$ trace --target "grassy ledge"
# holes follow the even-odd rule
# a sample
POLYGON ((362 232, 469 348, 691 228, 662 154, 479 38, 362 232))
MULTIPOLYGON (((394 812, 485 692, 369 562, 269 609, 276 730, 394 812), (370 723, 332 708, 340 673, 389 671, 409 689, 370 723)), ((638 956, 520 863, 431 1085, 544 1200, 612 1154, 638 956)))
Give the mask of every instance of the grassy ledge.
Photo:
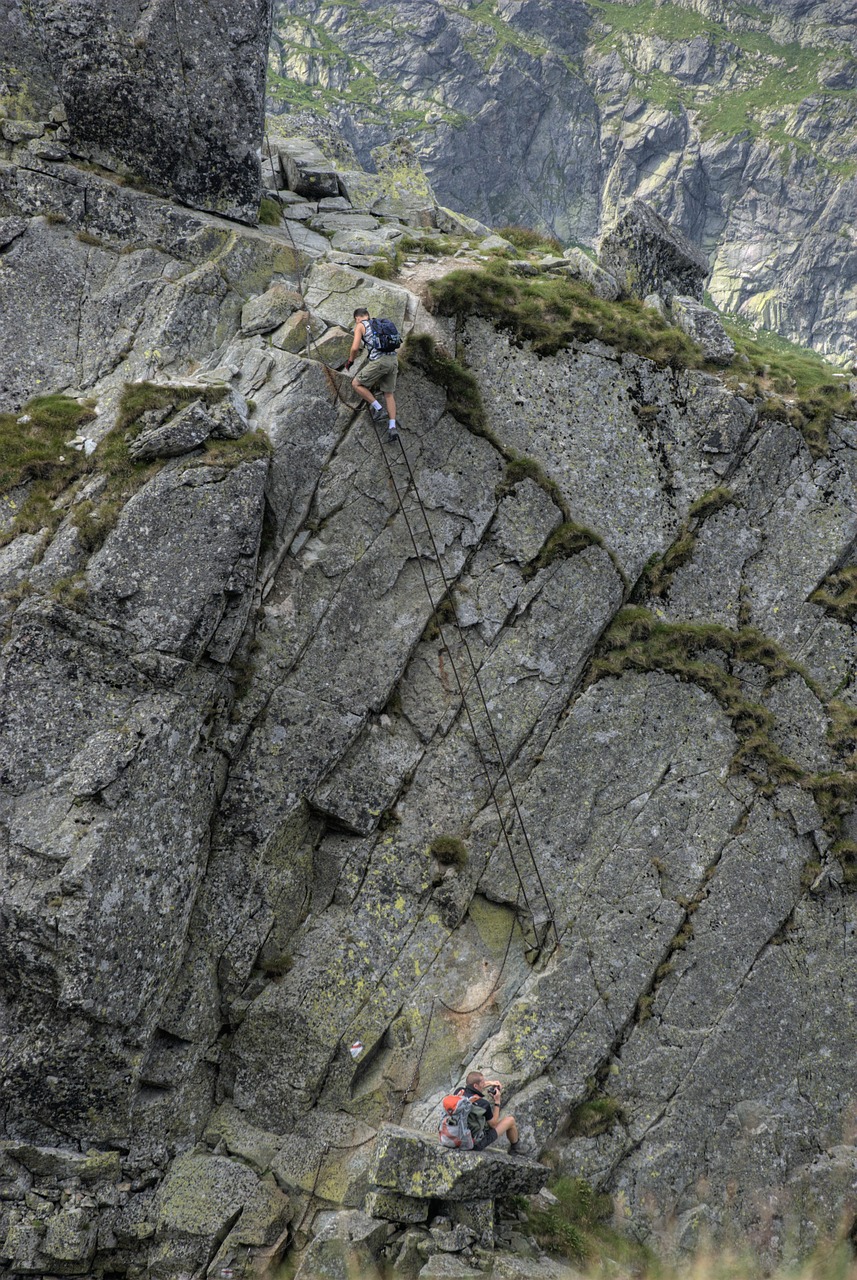
POLYGON ((575 343, 599 340, 621 352, 632 351, 661 365, 676 368, 702 368, 704 361, 699 348, 684 333, 670 325, 656 312, 633 300, 610 303, 598 298, 585 282, 565 277, 522 278, 514 276, 506 262, 498 259, 480 270, 457 270, 430 284, 432 310, 441 315, 454 316, 476 315, 492 320, 501 328, 510 330, 518 340, 529 342, 537 355, 551 356, 575 343))

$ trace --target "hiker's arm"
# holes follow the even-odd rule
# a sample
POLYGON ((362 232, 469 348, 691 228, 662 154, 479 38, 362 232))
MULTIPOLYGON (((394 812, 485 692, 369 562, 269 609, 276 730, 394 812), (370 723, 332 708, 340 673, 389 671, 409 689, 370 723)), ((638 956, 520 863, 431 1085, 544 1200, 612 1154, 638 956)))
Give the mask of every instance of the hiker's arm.
POLYGON ((364 330, 363 322, 359 322, 355 327, 354 337, 349 355, 345 368, 349 368, 354 363, 360 351, 361 345, 363 340, 364 330))

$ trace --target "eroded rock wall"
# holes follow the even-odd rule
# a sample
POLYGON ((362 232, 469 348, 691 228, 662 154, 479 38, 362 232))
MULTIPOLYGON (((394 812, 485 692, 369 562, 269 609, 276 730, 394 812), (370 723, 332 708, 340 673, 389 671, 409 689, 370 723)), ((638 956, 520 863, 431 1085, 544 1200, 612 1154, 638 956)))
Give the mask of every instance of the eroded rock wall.
MULTIPOLYGON (((45 535, 19 532, 2 551, 10 579, 3 675, 2 852, 3 1262, 23 1270, 163 1276, 273 1258, 310 1240, 320 1208, 367 1205, 377 1129, 386 1122, 432 1131, 439 1097, 476 1062, 501 1074, 533 1153, 552 1148, 561 1167, 611 1192, 632 1229, 692 1247, 700 1230, 746 1236, 770 1259, 802 1253, 850 1212, 854 1125, 854 943, 852 737, 855 632, 847 616, 811 598, 830 572, 852 563, 856 533, 857 423, 834 421, 827 456, 814 459, 793 427, 764 420, 712 374, 674 371, 592 341, 542 359, 483 319, 432 320, 408 290, 359 273, 310 233, 243 230, 22 151, 0 169, 5 215, 18 231, 0 258, 11 305, 42 279, 45 261, 62 263, 68 308, 34 307, 18 331, 48 357, 47 387, 92 396, 100 410, 88 436, 106 442, 125 382, 146 379, 235 392, 271 445, 271 457, 198 449, 160 462, 111 517, 99 507, 99 453, 45 535), (342 378, 256 328, 262 305, 245 306, 272 284, 310 305, 319 333, 336 331, 360 299, 457 350, 479 380, 488 427, 475 433, 454 415, 429 361, 411 360, 397 391, 406 455, 383 442, 342 378), (614 1123, 592 1137, 573 1120, 583 1105, 609 1095, 614 1123), (74 508, 87 501, 105 518, 99 547, 85 540, 74 508), (127 334, 115 349, 91 327, 106 310, 127 334), (454 859, 437 850, 438 837, 459 841, 454 859)), ((6 404, 18 410, 32 389, 8 348, 6 404)), ((364 1238, 383 1242, 391 1229, 359 1214, 364 1238)))

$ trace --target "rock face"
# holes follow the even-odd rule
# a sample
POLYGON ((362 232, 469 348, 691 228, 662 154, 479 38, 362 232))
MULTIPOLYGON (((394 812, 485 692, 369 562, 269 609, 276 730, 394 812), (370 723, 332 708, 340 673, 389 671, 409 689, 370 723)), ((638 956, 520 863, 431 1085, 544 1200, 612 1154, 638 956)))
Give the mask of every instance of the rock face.
POLYGON ((110 167, 119 166, 187 203, 248 222, 256 222, 261 191, 258 151, 262 138, 264 81, 271 16, 271 0, 220 0, 201 6, 189 0, 153 0, 141 7, 136 1, 108 4, 101 0, 71 9, 61 0, 33 0, 28 15, 63 98, 74 150, 110 167))
POLYGON ((602 241, 599 250, 599 265, 612 276, 626 293, 642 298, 654 292, 670 303, 674 295, 686 295, 701 303, 705 283, 710 273, 709 263, 700 251, 643 202, 634 201, 602 241))
MULTIPOLYGON (((545 1172, 527 1159, 445 1154, 434 1138, 440 1098, 477 1063, 498 1073, 531 1150, 616 1197, 636 1233, 691 1247, 702 1226, 718 1240, 747 1235, 766 1260, 808 1251, 853 1208, 853 1046, 856 1035, 853 601, 857 421, 833 419, 819 458, 792 424, 767 417, 718 378, 584 340, 543 358, 484 316, 431 316, 405 285, 363 272, 313 231, 236 227, 30 150, 43 136, 7 142, 0 170, 0 217, 9 239, 0 259, 2 428, 20 442, 34 392, 73 392, 83 418, 3 494, 4 635, 0 692, 0 1093, 0 1264, 14 1274, 153 1275, 272 1267, 293 1247, 307 1276, 401 1260, 402 1273, 466 1274, 474 1241, 498 1239, 491 1195, 533 1189, 545 1172), (303 326, 336 349, 359 301, 392 317, 413 342, 397 386, 405 453, 386 446, 343 377, 281 331, 303 326), (132 457, 131 443, 172 426, 186 452, 132 457), (442 1202, 447 1231, 429 1221, 423 1189, 442 1202), (609 1091, 610 1124, 586 1125, 609 1091)), ((583 271, 559 257, 543 269, 583 271)))
POLYGON ((853 293, 857 279, 857 251, 851 227, 857 196, 857 37, 853 7, 834 0, 766 1, 741 12, 716 0, 678 0, 671 5, 590 4, 583 0, 529 0, 511 5, 497 0, 466 7, 448 0, 409 0, 405 27, 398 10, 373 0, 365 21, 354 23, 351 7, 314 0, 277 0, 271 56, 270 110, 289 111, 302 106, 312 85, 317 110, 345 136, 368 167, 372 149, 401 135, 412 137, 440 202, 492 224, 541 224, 563 239, 592 246, 632 199, 645 199, 704 251, 714 267, 710 291, 717 306, 847 362, 853 359, 853 293))

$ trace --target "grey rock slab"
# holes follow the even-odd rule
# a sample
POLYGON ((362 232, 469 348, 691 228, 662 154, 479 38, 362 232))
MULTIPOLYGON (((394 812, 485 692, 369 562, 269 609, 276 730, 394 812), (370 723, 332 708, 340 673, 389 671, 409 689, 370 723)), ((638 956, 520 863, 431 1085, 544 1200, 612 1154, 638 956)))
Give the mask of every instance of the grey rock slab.
POLYGON ((635 580, 650 554, 666 549, 692 501, 721 482, 724 467, 732 465, 750 427, 752 414, 714 378, 693 374, 673 375, 634 355, 611 359, 608 352, 573 351, 542 358, 498 335, 487 322, 468 319, 463 337, 468 364, 480 377, 490 427, 501 441, 538 461, 563 494, 572 518, 602 536, 630 580, 635 580), (679 395, 685 407, 679 413, 674 406, 679 395), (655 415, 634 410, 656 408, 655 415))
POLYGON ((697 534, 691 559, 677 570, 670 584, 667 599, 669 616, 677 620, 691 621, 702 618, 737 629, 739 618, 740 592, 745 566, 762 547, 761 532, 749 522, 745 511, 731 504, 709 516, 697 534))
POLYGON ((309 199, 317 201, 322 198, 339 196, 340 192, 338 175, 333 165, 310 140, 298 137, 275 137, 274 142, 278 151, 288 189, 309 199))
POLYGON ((672 319, 695 342, 699 344, 704 358, 716 364, 729 365, 735 356, 735 348, 717 315, 694 298, 686 297, 677 294, 672 297, 672 319))
POLYGON ((422 754, 422 747, 413 729, 406 723, 382 715, 370 724, 339 765, 314 793, 313 804, 322 811, 331 814, 355 832, 366 835, 376 827, 383 812, 394 799, 401 785, 401 778, 410 773, 422 754))
POLYGON ((491 1151, 477 1152, 451 1151, 440 1146, 436 1137, 389 1125, 380 1130, 371 1173, 377 1185, 404 1194, 427 1198, 469 1199, 533 1193, 541 1189, 551 1175, 547 1168, 520 1157, 512 1157, 491 1151))
POLYGON ((603 237, 599 249, 599 265, 615 278, 623 292, 642 298, 651 293, 658 293, 668 302, 676 293, 702 302, 703 286, 711 270, 705 254, 675 226, 671 225, 649 205, 640 200, 633 200, 612 229, 603 237))
POLYGON ((395 247, 389 238, 372 231, 357 229, 353 230, 337 230, 331 240, 331 246, 337 254, 347 254, 351 256, 375 257, 380 256, 392 260, 395 254, 395 247))
POLYGON ((408 1224, 424 1223, 428 1219, 430 1203, 423 1198, 406 1196, 389 1191, 373 1190, 367 1194, 364 1208, 367 1214, 374 1218, 383 1218, 397 1223, 408 1224))
POLYGON ((229 470, 208 467, 162 471, 127 503, 112 534, 88 564, 87 577, 92 613, 123 629, 136 648, 150 648, 186 657, 199 656, 213 639, 234 594, 242 598, 247 606, 258 552, 267 460, 242 463, 229 470))
POLYGON ((386 317, 394 321, 399 329, 403 328, 410 295, 406 290, 332 263, 316 263, 312 268, 307 279, 305 298, 308 309, 324 318, 330 324, 338 324, 347 329, 354 328, 353 310, 365 306, 373 315, 386 317))
POLYGON ((829 457, 813 460, 797 431, 782 423, 765 423, 734 481, 733 490, 745 508, 748 525, 757 529, 763 545, 744 568, 744 591, 754 625, 786 648, 791 656, 805 665, 822 687, 830 691, 850 676, 856 656, 851 628, 837 622, 809 599, 816 587, 847 555, 857 533, 857 506, 853 497, 857 475, 857 445, 852 427, 833 431, 829 457))
POLYGON ((312 218, 311 225, 316 231, 335 232, 369 231, 380 228, 381 224, 379 219, 371 215, 353 212, 338 212, 324 211, 320 208, 318 213, 312 218))
POLYGON ((801 676, 796 673, 787 679, 776 682, 763 702, 775 718, 772 734, 773 739, 786 754, 808 772, 822 772, 834 769, 835 765, 826 736, 828 722, 823 705, 801 676))
POLYGON ((331 1220, 324 1224, 307 1249, 296 1274, 296 1280, 345 1280, 358 1269, 360 1275, 372 1280, 380 1274, 374 1263, 392 1228, 389 1223, 372 1218, 359 1211, 352 1210, 331 1215, 331 1220))
POLYGON ((134 461, 148 461, 161 457, 166 458, 179 456, 191 452, 204 442, 212 432, 214 423, 203 401, 195 400, 167 422, 144 429, 130 444, 129 452, 134 461))
POLYGON ((22 533, 5 546, 0 549, 0 591, 7 591, 19 584, 28 576, 28 572, 45 540, 45 535, 36 533, 22 533))
POLYGON ((203 14, 157 0, 142 13, 137 4, 93 4, 83 15, 72 16, 58 0, 39 0, 32 11, 47 59, 62 95, 75 150, 114 167, 119 164, 190 204, 255 223, 262 188, 258 152, 263 126, 264 81, 271 12, 266 0, 249 3, 227 0, 203 14), (209 90, 214 82, 223 90, 215 103, 209 90))
POLYGON ((276 328, 302 307, 302 300, 299 293, 285 285, 274 285, 263 293, 247 302, 241 311, 241 332, 243 336, 251 336, 258 333, 266 333, 276 328))

